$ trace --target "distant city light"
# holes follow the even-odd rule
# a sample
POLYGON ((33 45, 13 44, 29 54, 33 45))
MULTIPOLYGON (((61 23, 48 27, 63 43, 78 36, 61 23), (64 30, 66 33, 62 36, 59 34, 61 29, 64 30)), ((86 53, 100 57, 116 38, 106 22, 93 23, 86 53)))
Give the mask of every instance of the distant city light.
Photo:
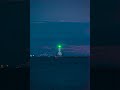
POLYGON ((1 65, 1 68, 4 68, 4 65, 1 65))
POLYGON ((34 57, 36 55, 30 55, 30 57, 34 57))

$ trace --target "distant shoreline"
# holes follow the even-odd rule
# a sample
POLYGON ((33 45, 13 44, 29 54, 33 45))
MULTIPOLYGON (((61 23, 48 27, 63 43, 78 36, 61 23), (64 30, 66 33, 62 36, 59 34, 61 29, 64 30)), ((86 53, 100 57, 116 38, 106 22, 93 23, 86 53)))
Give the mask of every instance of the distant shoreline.
POLYGON ((52 56, 48 57, 46 56, 42 56, 40 57, 29 57, 32 58, 90 58, 90 56, 65 56, 61 57, 57 56, 52 56))

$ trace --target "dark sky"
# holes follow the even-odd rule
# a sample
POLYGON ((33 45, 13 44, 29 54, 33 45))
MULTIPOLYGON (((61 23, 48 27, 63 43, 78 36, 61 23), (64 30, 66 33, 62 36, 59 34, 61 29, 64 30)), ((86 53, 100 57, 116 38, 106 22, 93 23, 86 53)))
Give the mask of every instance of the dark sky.
POLYGON ((62 21, 73 22, 89 22, 90 18, 89 19, 90 15, 90 1, 88 0, 31 0, 30 5, 31 9, 30 7, 31 11, 31 22, 42 21, 60 21, 64 20, 62 21))
POLYGON ((89 25, 90 19, 90 1, 88 0, 31 0, 30 9, 30 18, 31 34, 31 53, 38 54, 36 55, 46 52, 50 52, 51 54, 55 53, 56 46, 59 42, 60 43, 63 45, 64 52, 70 55, 88 55, 89 53, 90 34, 90 23, 89 25))

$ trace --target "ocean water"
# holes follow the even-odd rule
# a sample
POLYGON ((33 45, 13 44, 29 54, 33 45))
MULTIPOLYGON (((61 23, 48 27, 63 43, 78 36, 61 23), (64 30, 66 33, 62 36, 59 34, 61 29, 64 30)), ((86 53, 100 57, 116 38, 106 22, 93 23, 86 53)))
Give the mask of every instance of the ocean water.
POLYGON ((90 90, 89 84, 90 80, 90 62, 88 57, 81 57, 77 58, 31 58, 30 65, 30 89, 33 90, 90 90))

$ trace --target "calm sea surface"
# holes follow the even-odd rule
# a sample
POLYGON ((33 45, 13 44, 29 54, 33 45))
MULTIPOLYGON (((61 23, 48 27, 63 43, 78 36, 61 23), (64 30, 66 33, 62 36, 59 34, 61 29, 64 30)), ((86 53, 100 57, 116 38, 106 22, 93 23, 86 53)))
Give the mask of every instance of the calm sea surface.
POLYGON ((52 58, 31 58, 30 67, 30 89, 33 90, 89 90, 90 72, 90 65, 88 56, 83 58, 56 58, 58 59, 52 58))

